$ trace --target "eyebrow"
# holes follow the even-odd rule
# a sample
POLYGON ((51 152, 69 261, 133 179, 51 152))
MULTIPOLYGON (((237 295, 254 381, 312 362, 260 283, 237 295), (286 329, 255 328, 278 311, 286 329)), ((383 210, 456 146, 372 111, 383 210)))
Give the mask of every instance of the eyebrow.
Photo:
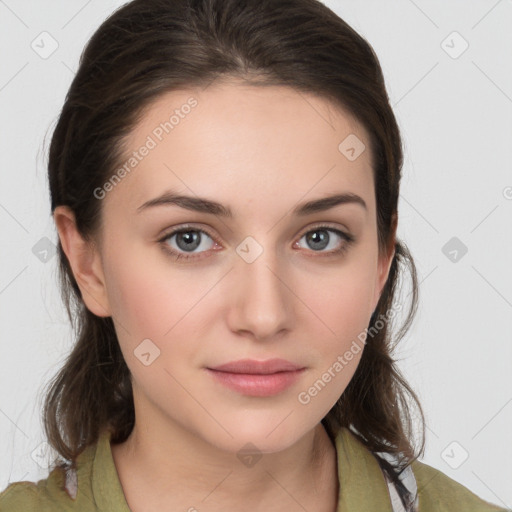
MULTIPOLYGON (((226 218, 233 218, 233 214, 230 208, 223 205, 215 201, 204 198, 183 195, 177 194, 171 191, 168 191, 153 199, 147 201, 137 208, 138 213, 153 207, 175 205, 188 210, 204 213, 226 218)), ((367 210, 367 206, 364 200, 358 195, 351 193, 342 193, 302 203, 295 207, 292 211, 293 214, 300 217, 328 210, 336 206, 344 204, 358 204, 367 210)))

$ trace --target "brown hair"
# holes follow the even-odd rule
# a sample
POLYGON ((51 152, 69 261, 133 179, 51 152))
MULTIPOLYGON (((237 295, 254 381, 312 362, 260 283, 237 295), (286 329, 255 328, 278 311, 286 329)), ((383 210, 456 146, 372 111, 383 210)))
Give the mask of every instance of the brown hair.
MULTIPOLYGON (((58 205, 68 205, 74 213, 78 230, 86 240, 92 240, 101 221, 101 202, 92 192, 103 185, 123 159, 123 141, 143 115, 145 109, 164 92, 191 87, 204 87, 217 78, 236 78, 255 85, 284 85, 320 96, 345 109, 359 121, 369 133, 376 195, 379 252, 386 251, 394 245, 395 253, 388 278, 376 310, 370 322, 367 343, 355 375, 336 404, 322 421, 332 439, 341 426, 351 428, 371 451, 392 453, 409 462, 420 456, 424 448, 424 420, 419 401, 397 369, 393 353, 394 346, 407 330, 416 311, 418 287, 414 262, 405 245, 394 237, 403 156, 399 129, 389 102, 380 65, 372 47, 337 15, 317 0, 135 0, 118 9, 98 28, 82 53, 79 68, 68 92, 49 147, 49 179, 52 213, 58 205), (380 320, 393 305, 398 280, 407 266, 412 278, 411 304, 401 330, 392 337, 389 322, 380 320), (421 441, 415 450, 411 404, 417 407, 421 421, 421 441)), ((43 413, 44 425, 49 444, 66 460, 74 463, 85 447, 96 442, 102 429, 111 429, 113 442, 123 442, 131 433, 135 419, 130 373, 122 355, 111 318, 97 317, 86 308, 59 240, 58 248, 62 296, 78 339, 65 364, 47 388, 43 413)))

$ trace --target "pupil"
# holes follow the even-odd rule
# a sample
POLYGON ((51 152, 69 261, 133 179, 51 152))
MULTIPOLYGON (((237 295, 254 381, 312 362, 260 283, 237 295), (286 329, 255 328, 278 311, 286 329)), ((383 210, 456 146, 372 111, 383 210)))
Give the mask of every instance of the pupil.
POLYGON ((316 249, 322 249, 326 247, 328 243, 329 239, 328 233, 324 230, 318 230, 311 233, 308 238, 308 242, 311 242, 311 246, 316 249))
POLYGON ((198 232, 192 231, 183 232, 177 235, 177 243, 181 250, 193 250, 199 246, 200 240, 200 236, 198 232), (182 243, 179 242, 184 242, 182 243))

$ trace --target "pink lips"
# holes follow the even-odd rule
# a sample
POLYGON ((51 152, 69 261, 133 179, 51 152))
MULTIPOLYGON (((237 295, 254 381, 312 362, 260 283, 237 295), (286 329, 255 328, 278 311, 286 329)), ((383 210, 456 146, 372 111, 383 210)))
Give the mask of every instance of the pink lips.
POLYGON ((264 361, 260 361, 245 359, 228 363, 212 368, 207 368, 208 372, 218 381, 228 387, 242 394, 250 396, 269 396, 277 394, 283 391, 295 383, 305 368, 283 359, 272 359, 264 361))

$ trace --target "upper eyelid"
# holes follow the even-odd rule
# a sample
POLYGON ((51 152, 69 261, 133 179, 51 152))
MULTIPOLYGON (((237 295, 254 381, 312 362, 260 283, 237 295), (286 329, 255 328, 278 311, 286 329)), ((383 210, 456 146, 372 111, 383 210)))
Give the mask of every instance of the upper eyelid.
MULTIPOLYGON (((166 238, 180 232, 184 232, 188 230, 193 231, 199 231, 203 232, 207 234, 213 239, 217 240, 217 237, 211 233, 209 229, 201 226, 197 226, 189 223, 186 223, 181 226, 170 228, 161 237, 166 238)), ((305 228, 299 231, 302 235, 316 229, 321 229, 321 228, 344 232, 348 235, 350 234, 350 230, 343 226, 335 225, 331 225, 332 223, 328 221, 319 221, 311 226, 305 228)))
POLYGON ((177 228, 171 228, 167 231, 165 231, 163 235, 159 238, 160 241, 165 240, 181 232, 192 231, 196 231, 203 232, 211 238, 217 243, 218 243, 217 237, 210 233, 208 229, 201 227, 190 225, 184 224, 186 225, 175 227, 177 228))
MULTIPOLYGON (((164 241, 181 232, 192 231, 196 231, 203 232, 209 236, 215 243, 220 244, 218 237, 209 232, 209 230, 205 228, 186 223, 184 225, 169 229, 169 231, 160 237, 158 241, 164 241)), ((333 227, 329 221, 319 222, 307 227, 300 231, 298 236, 302 237, 306 234, 317 229, 324 229, 343 233, 341 234, 352 240, 353 236, 347 228, 337 225, 333 227)))

